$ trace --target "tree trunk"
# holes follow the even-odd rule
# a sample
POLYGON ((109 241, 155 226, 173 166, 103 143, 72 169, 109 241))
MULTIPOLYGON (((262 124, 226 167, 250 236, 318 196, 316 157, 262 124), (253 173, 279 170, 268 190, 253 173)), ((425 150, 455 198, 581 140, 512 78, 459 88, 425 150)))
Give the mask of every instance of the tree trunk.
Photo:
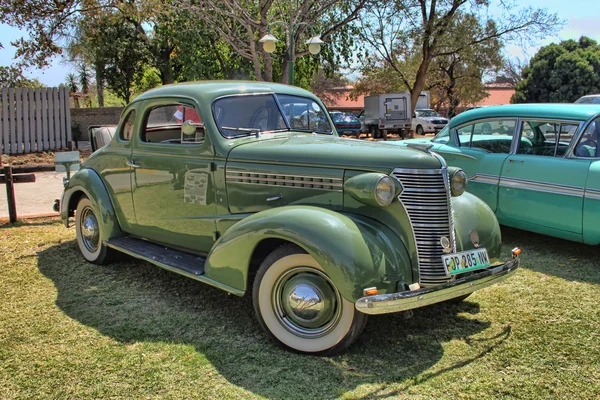
POLYGON ((103 88, 104 76, 103 72, 104 70, 104 66, 97 64, 95 66, 94 64, 95 73, 96 85, 98 101, 98 106, 102 108, 103 106, 104 108, 104 95, 103 88))
POLYGON ((171 61, 170 57, 172 50, 170 47, 164 46, 159 49, 157 62, 157 66, 159 70, 161 78, 161 82, 165 85, 174 83, 174 79, 171 61))

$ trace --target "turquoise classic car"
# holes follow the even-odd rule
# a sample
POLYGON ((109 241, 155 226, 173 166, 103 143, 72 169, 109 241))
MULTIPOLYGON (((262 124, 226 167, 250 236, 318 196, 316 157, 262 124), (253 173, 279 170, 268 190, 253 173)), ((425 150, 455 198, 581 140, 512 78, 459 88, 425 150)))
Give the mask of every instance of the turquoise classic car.
POLYGON ((67 182, 59 207, 65 225, 74 216, 78 247, 87 261, 100 264, 108 262, 116 250, 240 296, 251 295, 259 324, 282 345, 299 352, 328 355, 342 351, 359 336, 369 315, 402 311, 444 301, 460 301, 474 291, 507 278, 519 266, 518 249, 507 262, 500 261, 500 230, 494 214, 484 202, 465 191, 465 175, 459 168, 448 168, 441 157, 428 151, 339 138, 322 102, 308 91, 285 85, 252 82, 222 81, 164 86, 141 95, 125 108, 111 141, 91 155, 67 182))
POLYGON ((445 158, 449 165, 461 167, 469 177, 469 191, 485 201, 495 213, 501 224, 574 241, 595 245, 600 243, 600 150, 597 145, 600 134, 600 105, 568 104, 521 104, 489 107, 464 112, 451 120, 450 124, 433 139, 415 139, 395 143, 403 145, 428 147, 445 158))

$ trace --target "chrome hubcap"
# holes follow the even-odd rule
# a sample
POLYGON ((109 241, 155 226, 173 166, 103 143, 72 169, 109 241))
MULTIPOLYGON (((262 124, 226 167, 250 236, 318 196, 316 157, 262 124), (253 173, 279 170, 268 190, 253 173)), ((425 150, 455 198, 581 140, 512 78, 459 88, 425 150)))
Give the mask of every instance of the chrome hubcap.
POLYGON ((98 222, 92 209, 90 208, 85 208, 82 213, 80 221, 81 234, 83 243, 87 249, 91 252, 93 252, 97 250, 99 242, 99 231, 98 222))
POLYGON ((278 319, 287 330, 299 336, 313 338, 324 335, 336 326, 341 315, 341 297, 328 277, 320 271, 310 267, 297 267, 283 274, 277 281, 273 289, 272 302, 278 319))

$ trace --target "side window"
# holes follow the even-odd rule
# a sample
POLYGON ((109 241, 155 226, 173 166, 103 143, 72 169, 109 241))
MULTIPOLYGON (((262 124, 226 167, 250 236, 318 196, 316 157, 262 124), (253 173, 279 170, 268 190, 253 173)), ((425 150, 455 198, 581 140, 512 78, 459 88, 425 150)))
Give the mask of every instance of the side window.
POLYGON ((128 141, 130 140, 133 133, 134 126, 135 120, 135 114, 136 116, 135 110, 132 110, 128 115, 126 118, 124 123, 120 130, 119 135, 120 140, 128 141))
POLYGON ((574 155, 578 157, 600 157, 599 142, 598 138, 600 135, 600 117, 589 124, 585 130, 574 151, 574 155))
POLYGON ((145 142, 154 143, 186 144, 195 143, 200 143, 204 141, 204 127, 201 117, 195 109, 186 105, 180 104, 171 104, 153 108, 149 113, 141 133, 141 140, 145 142))
POLYGON ((463 127, 457 130, 461 145, 462 146, 482 149, 491 153, 503 153, 508 154, 510 152, 515 125, 515 120, 490 120, 475 123, 471 125, 463 127))
POLYGON ((558 157, 564 156, 578 128, 578 124, 572 123, 545 121, 530 121, 523 122, 519 136, 519 145, 517 151, 518 154, 523 154, 543 156, 558 157))

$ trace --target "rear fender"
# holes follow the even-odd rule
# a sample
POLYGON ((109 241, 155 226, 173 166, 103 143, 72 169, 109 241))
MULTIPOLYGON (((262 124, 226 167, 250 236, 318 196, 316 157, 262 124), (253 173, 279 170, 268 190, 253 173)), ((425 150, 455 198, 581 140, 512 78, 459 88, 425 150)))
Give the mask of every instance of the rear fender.
POLYGON ((252 256, 258 245, 264 240, 277 239, 296 244, 310 254, 328 274, 344 298, 353 302, 363 296, 363 289, 376 286, 382 294, 397 290, 397 281, 407 282, 412 280, 412 270, 407 251, 398 237, 384 225, 366 217, 344 214, 316 207, 304 206, 289 206, 266 210, 252 215, 240 221, 227 230, 214 246, 208 257, 205 267, 205 273, 208 277, 224 284, 244 291, 248 289, 248 278, 252 256))

